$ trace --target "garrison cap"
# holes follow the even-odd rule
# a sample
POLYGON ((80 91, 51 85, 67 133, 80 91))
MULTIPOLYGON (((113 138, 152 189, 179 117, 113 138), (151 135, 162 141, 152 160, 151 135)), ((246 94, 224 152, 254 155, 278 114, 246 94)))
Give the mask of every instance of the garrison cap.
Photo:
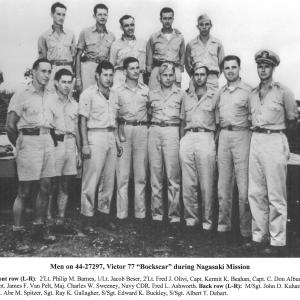
POLYGON ((166 71, 170 71, 175 72, 175 67, 173 63, 171 62, 163 62, 160 67, 159 70, 159 74, 161 74, 165 72, 166 71))
POLYGON ((203 14, 198 17, 198 22, 205 20, 210 21, 211 23, 211 21, 210 17, 206 14, 203 14))
POLYGON ((194 73, 197 69, 201 68, 205 68, 207 71, 207 73, 209 73, 209 69, 208 66, 200 62, 198 62, 194 65, 193 69, 194 73))
POLYGON ((280 59, 278 55, 274 52, 270 50, 263 49, 263 50, 258 51, 255 55, 255 59, 256 63, 266 63, 270 64, 274 66, 278 66, 280 62, 280 59))

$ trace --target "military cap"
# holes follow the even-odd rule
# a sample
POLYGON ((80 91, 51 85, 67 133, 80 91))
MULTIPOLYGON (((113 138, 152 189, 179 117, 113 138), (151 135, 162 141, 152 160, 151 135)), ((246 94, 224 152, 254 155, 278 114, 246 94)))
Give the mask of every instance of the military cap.
POLYGON ((159 69, 159 74, 161 74, 168 70, 175 72, 173 71, 175 71, 175 67, 173 63, 171 62, 166 62, 162 63, 159 69))
POLYGON ((259 51, 255 54, 255 59, 256 63, 266 63, 270 64, 274 66, 278 66, 280 62, 280 59, 278 55, 272 51, 264 49, 259 51))
POLYGON ((199 62, 195 63, 195 64, 193 68, 194 73, 197 69, 201 68, 205 68, 207 71, 207 73, 209 73, 209 69, 208 66, 200 62, 199 62))
POLYGON ((211 23, 211 21, 210 17, 206 14, 203 14, 198 17, 198 22, 205 20, 210 21, 211 23))

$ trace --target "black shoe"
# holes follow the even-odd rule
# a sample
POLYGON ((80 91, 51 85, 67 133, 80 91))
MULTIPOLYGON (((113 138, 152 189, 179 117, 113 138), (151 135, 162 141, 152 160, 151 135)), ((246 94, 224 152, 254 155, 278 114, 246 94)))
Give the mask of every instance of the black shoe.
POLYGON ((264 257, 286 257, 287 255, 287 250, 286 246, 269 246, 267 247, 266 247, 259 252, 260 255, 264 257))
POLYGON ((136 218, 134 221, 134 227, 137 233, 143 234, 146 233, 147 228, 146 219, 144 218, 136 218))
POLYGON ((200 237, 201 233, 201 229, 199 225, 197 224, 198 225, 188 226, 186 225, 184 228, 184 237, 190 240, 198 239, 200 237))
POLYGON ((24 236, 25 232, 20 230, 18 231, 13 231, 12 234, 12 247, 16 254, 27 254, 32 252, 33 250, 24 240, 24 236))
POLYGON ((217 235, 218 240, 221 244, 225 244, 226 245, 232 244, 233 240, 232 232, 230 231, 226 231, 228 232, 218 232, 217 235))
POLYGON ((51 244, 57 241, 55 235, 51 234, 50 231, 49 227, 46 227, 42 224, 34 224, 32 228, 32 239, 35 241, 40 242, 46 244, 51 244))
POLYGON ((94 228, 93 226, 86 224, 88 225, 83 226, 82 231, 85 234, 89 236, 92 236, 97 234, 97 232, 94 228))
POLYGON ((102 227, 106 229, 111 231, 115 231, 117 228, 116 224, 112 221, 110 215, 102 213, 99 213, 98 217, 97 218, 97 224, 102 227))
POLYGON ((180 222, 172 222, 174 223, 170 223, 168 227, 168 237, 171 238, 175 238, 180 236, 181 232, 181 226, 180 222))
POLYGON ((53 227, 52 226, 52 231, 54 234, 69 235, 75 235, 76 233, 76 231, 72 228, 71 227, 66 225, 67 224, 58 224, 53 227))

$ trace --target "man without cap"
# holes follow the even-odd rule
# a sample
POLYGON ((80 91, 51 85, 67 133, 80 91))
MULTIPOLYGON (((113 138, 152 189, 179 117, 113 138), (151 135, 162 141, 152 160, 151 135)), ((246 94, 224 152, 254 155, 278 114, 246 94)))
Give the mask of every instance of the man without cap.
MULTIPOLYGON (((201 63, 206 65, 210 71, 207 80, 207 87, 217 90, 219 86, 218 83, 218 79, 221 73, 220 66, 224 56, 224 51, 223 46, 220 40, 210 35, 210 31, 212 27, 212 23, 210 18, 205 14, 198 16, 197 27, 199 31, 199 35, 188 43, 186 48, 185 65, 187 72, 191 78, 193 74, 193 69, 196 63, 201 63)), ((190 83, 190 89, 193 89, 192 80, 190 83)))
POLYGON ((126 78, 125 83, 117 89, 118 95, 119 115, 118 113, 119 123, 119 136, 123 150, 122 156, 118 158, 117 165, 117 217, 123 220, 128 217, 128 186, 130 174, 130 170, 133 169, 134 189, 134 215, 138 224, 143 223, 146 216, 146 207, 145 192, 147 177, 148 153, 148 119, 147 110, 149 102, 148 97, 148 87, 139 81, 140 72, 138 59, 133 57, 126 57, 123 63, 123 67, 126 74, 126 78))
POLYGON ((297 117, 297 106, 292 92, 280 83, 273 81, 273 74, 275 67, 279 65, 280 60, 277 54, 269 50, 260 50, 255 55, 255 59, 260 83, 257 88, 253 89, 249 96, 249 107, 251 111, 252 119, 252 128, 253 132, 250 146, 249 169, 249 185, 248 194, 252 217, 252 238, 255 244, 258 248, 262 248, 260 254, 264 255, 279 256, 285 254, 287 213, 286 181, 287 163, 290 153, 286 135, 293 136, 295 126, 297 117))
POLYGON ((206 83, 209 72, 208 68, 204 65, 200 64, 196 64, 194 68, 194 73, 192 78, 194 82, 195 90, 188 91, 183 101, 181 109, 181 114, 182 124, 181 128, 183 137, 180 142, 180 158, 182 173, 182 188, 184 208, 184 218, 188 229, 188 233, 197 233, 200 218, 202 224, 202 228, 207 232, 212 229, 213 213, 213 204, 215 195, 216 167, 216 150, 214 138, 214 133, 216 129, 215 112, 216 105, 214 96, 214 92, 207 88, 206 83), (200 185, 202 204, 202 218, 198 216, 199 207, 197 193, 198 181, 200 185))
POLYGON ((142 74, 145 72, 146 48, 146 42, 142 40, 135 37, 135 18, 129 15, 124 15, 119 20, 123 33, 121 38, 115 41, 112 45, 110 53, 110 61, 114 66, 115 70, 114 81, 114 87, 120 86, 125 83, 126 74, 126 70, 123 69, 123 64, 124 60, 128 57, 134 57, 138 59, 139 63, 140 72, 139 81, 142 82, 143 78, 142 74))
POLYGON ((181 106, 184 96, 184 92, 174 84, 175 78, 175 66, 171 63, 163 63, 159 68, 159 73, 160 87, 154 90, 150 90, 149 95, 149 99, 151 103, 151 121, 149 131, 148 147, 151 178, 151 191, 152 189, 151 202, 152 218, 157 228, 161 227, 164 214, 163 207, 163 191, 164 173, 167 177, 168 195, 168 219, 170 223, 170 234, 177 233, 180 220, 180 204, 179 200, 180 190, 180 177, 179 154, 179 138, 180 114, 181 106))
POLYGON ((50 29, 49 29, 40 36, 38 40, 38 53, 40 58, 46 58, 51 61, 53 67, 51 77, 49 83, 49 88, 55 91, 54 84, 54 75, 59 69, 64 68, 68 69, 73 72, 73 64, 76 50, 76 46, 75 35, 69 30, 64 28, 64 23, 67 9, 65 5, 59 2, 55 2, 51 7, 51 16, 53 20, 53 23, 50 29))
POLYGON ((250 125, 249 117, 248 96, 251 90, 250 86, 241 80, 240 75, 240 58, 234 55, 227 55, 222 62, 221 67, 227 80, 227 84, 223 86, 217 94, 216 100, 217 104, 218 126, 220 129, 218 144, 218 168, 219 172, 218 185, 219 214, 218 227, 218 231, 228 237, 231 230, 234 182, 236 181, 238 189, 238 195, 241 242, 246 243, 251 241, 251 215, 248 200, 248 167, 251 133, 249 129, 250 125))
POLYGON ((53 135, 55 142, 55 174, 56 176, 53 181, 52 191, 48 207, 47 216, 48 220, 52 223, 55 222, 54 229, 56 233, 69 234, 74 231, 66 226, 65 219, 65 215, 68 202, 68 192, 72 177, 77 174, 77 167, 81 166, 81 149, 79 132, 78 127, 78 104, 70 95, 73 79, 73 75, 68 69, 61 69, 54 75, 54 80, 56 89, 56 93, 49 100, 49 106, 55 117, 52 124, 54 128, 53 135), (57 201, 57 218, 54 220, 53 214, 55 197, 57 201))
POLYGON ((95 71, 99 63, 105 60, 109 61, 110 53, 110 49, 112 44, 115 40, 115 35, 106 29, 106 24, 108 16, 108 7, 102 3, 95 5, 93 11, 96 22, 94 26, 86 28, 80 33, 77 46, 76 61, 76 86, 79 91, 83 90, 90 86, 95 84, 95 71))
POLYGON ((116 122, 118 106, 118 97, 115 91, 110 89, 113 82, 113 74, 114 70, 112 64, 107 61, 103 61, 98 66, 95 73, 96 80, 96 84, 89 87, 81 94, 79 102, 79 110, 82 141, 83 170, 82 179, 81 204, 81 213, 83 216, 83 232, 89 235, 95 234, 92 217, 95 215, 95 201, 100 178, 103 178, 96 208, 99 213, 98 219, 102 226, 112 230, 116 228, 109 215, 110 211, 110 206, 114 188, 115 172, 117 153, 121 156, 122 152, 116 130, 116 122))
POLYGON ((39 59, 33 63, 33 82, 15 94, 13 96, 9 104, 7 120, 7 132, 9 140, 16 148, 17 153, 16 160, 19 183, 17 196, 13 206, 13 234, 15 245, 15 251, 23 253, 30 251, 30 247, 22 242, 25 229, 23 223, 23 214, 25 206, 25 200, 28 196, 35 182, 39 181, 39 188, 38 195, 35 202, 36 215, 33 224, 32 234, 33 239, 46 243, 50 243, 55 241, 55 236, 49 234, 49 232, 44 228, 44 224, 51 186, 51 180, 55 175, 55 167, 54 144, 50 134, 50 129, 54 118, 53 114, 47 105, 48 98, 52 96, 46 88, 51 75, 51 63, 46 59, 39 59))
POLYGON ((167 61, 172 62, 175 66, 175 84, 180 87, 182 78, 182 74, 181 74, 184 70, 185 46, 184 38, 180 31, 176 29, 173 29, 172 25, 174 20, 174 10, 168 7, 164 7, 160 12, 160 20, 163 26, 161 30, 151 35, 151 36, 147 44, 146 61, 146 68, 149 75, 151 73, 149 81, 149 89, 160 89, 160 84, 158 79, 159 75, 159 68, 161 64, 167 61))

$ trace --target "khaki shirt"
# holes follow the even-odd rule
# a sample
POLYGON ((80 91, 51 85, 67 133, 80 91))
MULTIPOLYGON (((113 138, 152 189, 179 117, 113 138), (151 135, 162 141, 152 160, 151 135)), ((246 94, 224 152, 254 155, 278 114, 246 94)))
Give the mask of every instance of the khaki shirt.
POLYGON ((105 30, 102 36, 97 30, 96 25, 85 29, 80 33, 77 48, 84 51, 89 59, 96 59, 109 60, 110 53, 110 49, 112 44, 115 40, 114 34, 105 30))
POLYGON ((199 101, 195 92, 188 92, 185 96, 182 103, 181 110, 180 118, 186 123, 185 130, 187 129, 200 127, 214 131, 216 130, 216 122, 215 117, 216 101, 214 96, 214 92, 208 90, 199 101))
POLYGON ((147 86, 142 83, 138 83, 137 87, 134 89, 129 88, 126 83, 117 89, 118 94, 119 116, 127 121, 136 121, 140 122, 143 121, 147 121, 147 103, 149 100, 148 96, 149 90, 147 86))
POLYGON ((78 127, 78 104, 75 100, 70 97, 69 96, 67 100, 62 98, 56 93, 51 94, 48 99, 48 104, 54 116, 53 122, 52 124, 57 134, 61 134, 70 133, 76 136, 76 132, 78 127))
POLYGON ((219 66, 222 61, 224 57, 224 51, 222 43, 217 39, 211 36, 205 45, 201 40, 199 36, 198 36, 192 40, 187 44, 186 51, 186 55, 185 66, 187 71, 191 76, 191 71, 196 63, 201 63, 207 66, 210 71, 215 71, 220 73, 220 69, 219 66))
POLYGON ((260 127, 272 130, 284 130, 286 127, 286 120, 293 120, 297 119, 298 114, 296 101, 292 92, 281 84, 277 82, 272 82, 269 87, 269 91, 264 98, 260 99, 259 91, 260 87, 259 86, 251 91, 249 98, 249 105, 251 113, 252 125, 255 127, 260 127))
POLYGON ((51 98, 51 92, 47 88, 42 96, 32 84, 25 86, 22 90, 15 93, 11 99, 8 108, 8 113, 14 111, 18 115, 20 119, 17 123, 18 130, 25 128, 31 128, 40 127, 51 128, 52 126, 54 115, 47 104, 49 95, 51 98))
POLYGON ((185 95, 183 91, 175 85, 173 85, 171 93, 166 97, 164 95, 161 89, 153 90, 149 90, 149 98, 152 112, 152 116, 151 121, 153 122, 180 123, 180 119, 181 105, 185 95))
POLYGON ((110 90, 109 100, 106 99, 102 93, 98 89, 97 85, 92 85, 82 92, 80 96, 79 105, 79 114, 87 118, 87 129, 99 128, 103 128, 116 127, 116 122, 118 107, 118 96, 116 91, 110 90))
POLYGON ((185 44, 183 36, 179 30, 174 29, 172 34, 170 40, 168 40, 162 31, 153 34, 150 38, 147 44, 146 65, 147 71, 151 72, 153 65, 153 59, 161 61, 170 61, 180 65, 183 69, 184 65, 185 51, 185 44))
POLYGON ((112 44, 110 52, 110 61, 116 69, 123 69, 123 62, 125 58, 129 57, 133 57, 138 59, 139 61, 140 70, 145 70, 146 52, 146 42, 142 40, 138 39, 131 40, 127 40, 122 37, 122 38, 117 40, 112 44))
POLYGON ((249 115, 250 115, 248 104, 248 98, 249 94, 252 89, 249 85, 240 80, 238 85, 232 87, 227 85, 227 84, 222 87, 216 96, 217 110, 217 116, 218 122, 221 127, 234 126, 242 127, 246 128, 250 127, 249 115))
POLYGON ((60 35, 51 28, 45 32, 39 37, 38 44, 38 49, 39 57, 41 58, 46 58, 51 61, 61 61, 72 62, 75 55, 76 47, 75 35, 71 31, 64 29, 60 35), (46 53, 45 57, 44 56, 45 52, 46 53))

